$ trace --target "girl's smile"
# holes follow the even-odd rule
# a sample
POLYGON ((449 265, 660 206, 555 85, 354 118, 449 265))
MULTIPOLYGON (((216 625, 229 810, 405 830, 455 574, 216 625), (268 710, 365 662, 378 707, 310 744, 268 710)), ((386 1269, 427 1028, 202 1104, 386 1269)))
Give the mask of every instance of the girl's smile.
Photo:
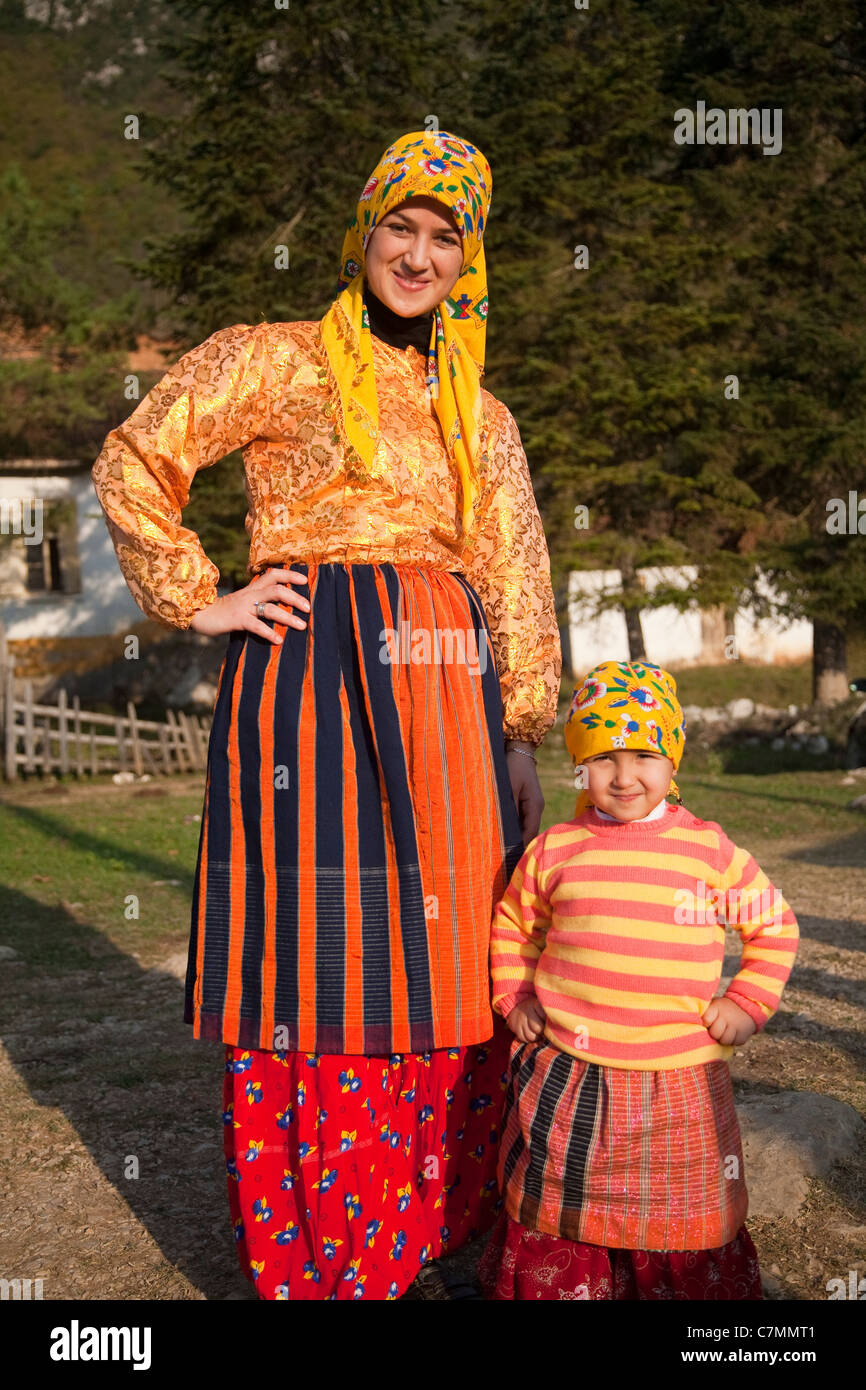
POLYGON ((672 761, 663 754, 640 749, 618 750, 597 754, 585 760, 583 764, 585 783, 591 801, 599 809, 622 821, 633 821, 641 819, 655 809, 666 796, 674 771, 672 761))

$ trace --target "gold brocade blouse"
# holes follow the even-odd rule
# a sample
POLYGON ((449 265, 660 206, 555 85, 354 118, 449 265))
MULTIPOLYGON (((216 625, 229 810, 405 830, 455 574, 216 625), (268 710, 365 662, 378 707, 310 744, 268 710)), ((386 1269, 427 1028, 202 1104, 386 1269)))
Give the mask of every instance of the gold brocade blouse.
POLYGON ((506 406, 483 388, 484 420, 475 526, 465 541, 459 526, 459 484, 426 388, 424 357, 412 347, 401 350, 372 337, 379 411, 379 441, 371 470, 365 468, 345 437, 337 387, 315 321, 227 327, 181 357, 124 422, 109 433, 91 474, 127 585, 147 616, 185 630, 195 613, 216 599, 219 573, 195 533, 180 522, 194 475, 237 448, 242 448, 249 508, 245 524, 250 540, 249 574, 295 562, 400 563, 461 572, 477 592, 487 614, 501 682, 505 736, 540 743, 555 718, 561 662, 547 547, 517 426, 506 406))

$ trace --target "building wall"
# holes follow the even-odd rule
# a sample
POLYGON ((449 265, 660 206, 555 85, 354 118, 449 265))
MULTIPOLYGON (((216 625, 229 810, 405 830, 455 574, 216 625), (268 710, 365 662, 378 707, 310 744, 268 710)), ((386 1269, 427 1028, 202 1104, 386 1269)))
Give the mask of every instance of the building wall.
POLYGON ((23 582, 26 566, 21 537, 14 537, 14 546, 4 545, 0 605, 8 640, 76 638, 105 636, 129 632, 145 618, 131 595, 117 563, 116 555, 88 471, 56 476, 30 476, 12 473, 0 477, 0 500, 69 499, 74 503, 76 520, 72 546, 77 548, 77 556, 67 556, 71 571, 77 569, 73 592, 28 593, 23 582))
MULTIPOLYGON (((620 571, 572 571, 569 581, 569 630, 574 674, 581 675, 603 660, 629 660, 629 653, 625 617, 618 606, 597 612, 598 601, 606 594, 615 594, 621 587, 620 571)), ((648 659, 662 665, 677 666, 714 664, 724 659, 723 624, 719 613, 693 608, 682 612, 672 605, 644 610, 641 616, 648 659)), ((777 621, 757 621, 752 610, 744 608, 735 613, 733 637, 738 658, 766 664, 810 659, 812 652, 812 624, 801 620, 786 627, 777 621)), ((685 589, 698 577, 694 567, 643 569, 636 573, 646 592, 651 593, 662 583, 685 589)))

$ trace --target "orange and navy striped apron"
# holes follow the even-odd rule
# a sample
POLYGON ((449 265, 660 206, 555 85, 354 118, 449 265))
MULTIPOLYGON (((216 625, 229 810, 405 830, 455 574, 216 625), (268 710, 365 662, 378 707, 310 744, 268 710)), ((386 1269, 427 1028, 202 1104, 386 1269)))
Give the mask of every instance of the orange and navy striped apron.
POLYGON ((305 630, 280 625, 281 646, 242 630, 230 633, 215 702, 193 900, 185 1014, 196 1036, 255 1049, 377 1055, 471 1045, 492 1037, 487 948, 492 912, 524 848, 506 767, 499 682, 483 606, 471 585, 458 573, 389 563, 291 563, 307 574, 310 609, 305 630))

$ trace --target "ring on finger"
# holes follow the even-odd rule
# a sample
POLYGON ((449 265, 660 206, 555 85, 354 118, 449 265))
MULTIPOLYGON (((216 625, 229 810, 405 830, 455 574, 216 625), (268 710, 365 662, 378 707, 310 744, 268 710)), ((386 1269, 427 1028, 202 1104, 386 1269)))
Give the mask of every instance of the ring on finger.
POLYGON ((264 618, 265 601, 258 601, 255 605, 255 614, 260 620, 264 618))

